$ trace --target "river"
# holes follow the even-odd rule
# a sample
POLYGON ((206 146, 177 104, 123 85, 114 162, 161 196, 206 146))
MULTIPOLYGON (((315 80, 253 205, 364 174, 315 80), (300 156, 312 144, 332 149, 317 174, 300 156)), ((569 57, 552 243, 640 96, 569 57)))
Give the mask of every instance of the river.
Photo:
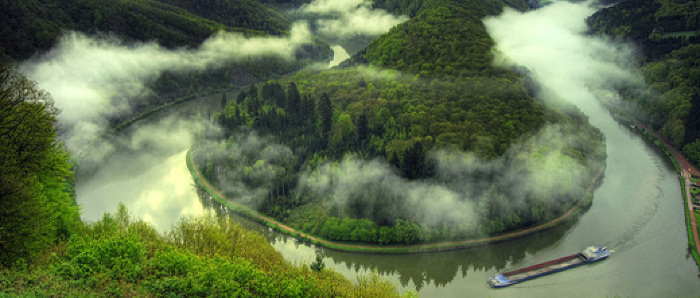
MULTIPOLYGON (((423 297, 610 297, 615 295, 639 297, 700 296, 698 269, 688 251, 683 206, 678 178, 672 165, 660 151, 629 127, 617 124, 600 104, 593 100, 578 106, 606 136, 608 159, 603 182, 596 190, 592 207, 580 217, 541 233, 494 245, 448 252, 399 255, 362 254, 323 250, 325 265, 353 279, 359 274, 375 271, 404 289, 416 290, 423 297), (585 245, 605 244, 616 250, 608 260, 495 291, 487 286, 486 279, 497 272, 534 264, 577 252, 585 245)), ((166 231, 181 217, 202 214, 206 208, 220 209, 215 202, 197 196, 185 164, 185 153, 189 144, 187 129, 197 125, 196 121, 172 121, 172 115, 187 116, 206 115, 220 107, 221 94, 214 94, 160 112, 119 133, 95 150, 95 154, 103 157, 86 160, 76 175, 77 202, 82 205, 83 218, 90 221, 99 219, 104 212, 115 212, 118 202, 123 202, 135 216, 151 222, 161 231, 166 231)), ((316 249, 239 217, 243 224, 266 235, 272 245, 293 263, 313 262, 316 249)), ((235 98, 235 92, 229 92, 227 98, 235 98)))

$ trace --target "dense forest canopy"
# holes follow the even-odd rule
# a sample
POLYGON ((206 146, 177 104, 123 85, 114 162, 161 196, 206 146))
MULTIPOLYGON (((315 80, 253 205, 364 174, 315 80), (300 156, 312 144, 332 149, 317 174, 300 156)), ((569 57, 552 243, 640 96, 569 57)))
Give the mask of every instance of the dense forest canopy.
POLYGON ((334 240, 385 244, 392 243, 411 243, 497 234, 550 220, 569 209, 582 199, 591 180, 603 166, 605 155, 603 136, 587 123, 587 118, 574 108, 566 105, 549 106, 534 97, 538 90, 528 77, 493 65, 492 42, 480 18, 498 13, 508 4, 500 1, 481 1, 466 3, 456 1, 374 2, 376 6, 415 17, 389 30, 338 69, 318 72, 301 72, 280 81, 269 81, 241 92, 213 117, 224 129, 224 141, 215 137, 200 141, 195 148, 198 164, 203 173, 229 197, 310 233, 334 240))
POLYGON ((700 71, 698 67, 700 60, 700 21, 700 4, 696 1, 680 1, 666 0, 644 1, 630 0, 602 10, 590 17, 588 21, 592 33, 607 35, 618 41, 628 41, 640 47, 638 58, 642 75, 645 80, 645 86, 632 85, 620 86, 621 100, 611 102, 619 115, 633 121, 641 121, 648 124, 669 140, 676 148, 681 149, 696 164, 700 163, 700 120, 698 112, 700 108, 700 91, 698 83, 700 79, 700 71))
POLYGON ((111 1, 78 0, 62 1, 50 0, 46 1, 30 0, 26 1, 3 1, 0 11, 1 38, 0 43, 6 57, 20 61, 30 57, 38 51, 45 51, 52 47, 66 30, 71 30, 89 33, 113 34, 126 40, 145 41, 157 40, 160 44, 169 47, 196 46, 218 30, 241 32, 251 35, 259 35, 265 32, 277 34, 288 31, 290 27, 290 22, 274 10, 263 5, 257 1, 244 0, 236 1, 217 1, 220 5, 210 5, 205 1, 165 1, 145 0, 129 1, 125 0, 111 1))

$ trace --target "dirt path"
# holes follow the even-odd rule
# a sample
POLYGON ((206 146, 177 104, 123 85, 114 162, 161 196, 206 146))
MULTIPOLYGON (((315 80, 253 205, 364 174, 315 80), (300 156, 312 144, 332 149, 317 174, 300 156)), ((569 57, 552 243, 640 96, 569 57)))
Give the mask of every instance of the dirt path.
MULTIPOLYGON (((581 201, 559 217, 549 222, 530 228, 497 236, 467 240, 449 241, 425 244, 405 245, 369 245, 351 244, 326 240, 312 236, 285 225, 273 219, 264 216, 256 212, 252 211, 252 216, 274 225, 279 228, 319 243, 327 247, 343 250, 344 249, 353 251, 362 250, 369 252, 387 253, 396 252, 396 250, 406 250, 404 252, 421 252, 436 251, 463 248, 503 241, 514 238, 537 232, 554 226, 568 217, 576 211, 580 207, 581 201)), ((210 185, 197 168, 194 161, 194 155, 191 150, 188 153, 188 161, 191 167, 191 170, 207 189, 229 204, 242 207, 223 196, 220 192, 210 185)), ((603 175, 604 167, 599 172, 592 180, 587 192, 591 192, 597 181, 603 175)))
POLYGON ((700 172, 678 151, 658 133, 648 128, 646 125, 638 123, 637 125, 653 135, 658 139, 662 141, 666 147, 670 150, 674 158, 680 167, 681 173, 681 177, 683 178, 685 186, 685 200, 690 218, 690 223, 692 228, 693 236, 697 253, 700 254, 700 239, 698 235, 698 231, 692 201, 692 197, 690 191, 692 183, 692 175, 700 176, 700 172))

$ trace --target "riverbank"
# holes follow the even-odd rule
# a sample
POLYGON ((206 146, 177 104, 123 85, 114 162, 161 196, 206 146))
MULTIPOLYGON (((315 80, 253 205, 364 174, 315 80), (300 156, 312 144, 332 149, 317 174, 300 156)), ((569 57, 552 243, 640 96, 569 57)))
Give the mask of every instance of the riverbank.
POLYGON ((298 239, 315 245, 319 245, 336 250, 369 253, 408 253, 433 252, 460 249, 496 243, 510 240, 540 232, 553 227, 562 222, 590 204, 593 190, 598 183, 604 172, 604 166, 593 179, 583 198, 567 212, 555 219, 537 226, 496 236, 473 239, 409 245, 389 245, 383 246, 377 245, 342 243, 307 234, 285 225, 246 207, 235 203, 228 199, 211 185, 199 171, 194 161, 194 155, 191 148, 187 151, 186 160, 187 166, 195 182, 218 202, 238 214, 298 239))
POLYGON ((697 265, 700 266, 700 240, 698 236, 697 225, 697 221, 693 207, 690 190, 692 183, 692 176, 696 173, 700 173, 693 165, 689 163, 685 157, 672 146, 660 135, 656 132, 650 129, 645 125, 637 122, 635 126, 646 137, 660 149, 661 149, 672 162, 679 176, 679 181, 681 185, 681 190, 683 199, 686 218, 686 224, 688 232, 688 242, 689 250, 697 265))
POLYGON ((72 155, 71 159, 74 165, 74 171, 77 171, 81 161, 97 143, 106 137, 119 132, 122 130, 127 128, 136 122, 150 116, 167 108, 193 100, 199 98, 209 96, 213 94, 225 92, 238 91, 248 86, 244 86, 242 87, 235 87, 224 89, 216 89, 208 90, 200 94, 192 93, 177 97, 173 100, 160 105, 149 108, 134 116, 121 122, 115 126, 107 130, 100 134, 72 155))

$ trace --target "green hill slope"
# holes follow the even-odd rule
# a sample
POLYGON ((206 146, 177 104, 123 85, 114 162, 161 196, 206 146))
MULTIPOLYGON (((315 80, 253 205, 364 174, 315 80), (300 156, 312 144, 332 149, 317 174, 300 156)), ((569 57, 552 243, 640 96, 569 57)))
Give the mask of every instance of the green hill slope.
POLYGON ((278 11, 255 0, 188 1, 172 0, 121 0, 111 1, 77 0, 60 1, 56 0, 30 0, 22 1, 13 0, 0 2, 0 46, 4 59, 21 61, 30 57, 37 52, 43 52, 52 47, 65 30, 71 30, 83 32, 115 35, 125 40, 138 41, 146 41, 157 40, 159 44, 170 48, 187 46, 195 47, 218 30, 242 32, 249 36, 262 35, 266 33, 278 35, 287 32, 290 28, 290 21, 278 11))
POLYGON ((674 145, 688 155, 694 163, 700 164, 700 87, 700 72, 698 68, 700 60, 700 5, 694 1, 668 1, 664 0, 646 1, 630 0, 599 11, 588 19, 591 33, 607 35, 617 40, 630 41, 641 48, 640 66, 646 85, 640 88, 627 86, 621 88, 621 101, 611 103, 615 111, 623 118, 633 121, 642 121, 658 131, 674 145))

